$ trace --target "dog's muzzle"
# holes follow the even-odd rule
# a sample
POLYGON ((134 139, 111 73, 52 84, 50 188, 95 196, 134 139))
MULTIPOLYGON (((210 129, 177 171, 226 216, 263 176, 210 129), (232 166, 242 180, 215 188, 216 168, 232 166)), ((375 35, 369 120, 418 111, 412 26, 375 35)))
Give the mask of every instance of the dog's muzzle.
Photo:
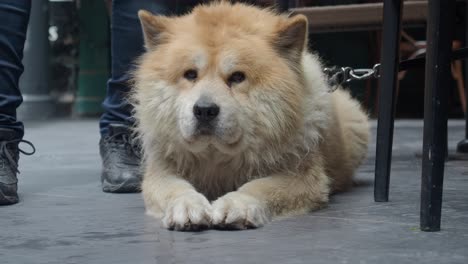
POLYGON ((215 103, 207 97, 202 97, 197 100, 193 107, 193 114, 197 121, 197 128, 201 134, 212 134, 215 127, 216 119, 220 112, 220 107, 215 103))

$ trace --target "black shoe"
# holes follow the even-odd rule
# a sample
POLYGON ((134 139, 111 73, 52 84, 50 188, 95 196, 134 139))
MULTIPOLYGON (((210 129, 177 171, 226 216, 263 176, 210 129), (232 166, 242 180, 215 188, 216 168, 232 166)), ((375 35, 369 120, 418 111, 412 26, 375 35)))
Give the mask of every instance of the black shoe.
POLYGON ((127 126, 120 124, 111 124, 109 127, 109 131, 108 135, 102 138, 99 143, 103 169, 101 179, 103 192, 122 193, 140 192, 141 180, 142 179, 140 167, 140 155, 141 151, 139 146, 132 137, 131 132, 127 126))
POLYGON ((17 180, 19 153, 20 152, 26 155, 34 155, 35 149, 32 143, 26 140, 18 139, 19 135, 15 131, 10 129, 0 128, 0 205, 10 205, 18 202, 17 185, 18 180, 17 180), (24 142, 32 147, 32 152, 27 152, 19 149, 18 145, 20 142, 24 142))

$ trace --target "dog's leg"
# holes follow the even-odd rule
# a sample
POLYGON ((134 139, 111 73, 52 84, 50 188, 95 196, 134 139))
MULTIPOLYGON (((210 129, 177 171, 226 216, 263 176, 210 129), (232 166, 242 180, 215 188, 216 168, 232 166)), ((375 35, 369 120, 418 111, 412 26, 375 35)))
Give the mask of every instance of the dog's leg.
POLYGON ((225 229, 243 229, 260 227, 271 219, 271 217, 279 215, 298 214, 302 214, 322 207, 327 204, 329 195, 329 179, 325 174, 321 166, 307 170, 304 174, 280 175, 275 175, 254 180, 245 184, 237 191, 229 193, 215 201, 213 204, 213 225, 218 228, 225 229))
POLYGON ((173 174, 165 172, 160 172, 156 173, 148 171, 145 176, 142 185, 142 191, 147 211, 151 214, 163 213, 162 223, 164 227, 172 230, 185 231, 195 231, 209 228, 211 223, 211 205, 204 195, 198 193, 190 183, 185 180, 178 177, 173 174))

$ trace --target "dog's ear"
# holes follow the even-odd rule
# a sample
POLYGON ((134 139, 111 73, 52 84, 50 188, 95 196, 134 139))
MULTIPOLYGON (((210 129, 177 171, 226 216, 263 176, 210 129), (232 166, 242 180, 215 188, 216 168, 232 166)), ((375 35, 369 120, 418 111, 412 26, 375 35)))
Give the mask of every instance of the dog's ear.
POLYGON ((144 10, 139 10, 138 15, 142 28, 144 39, 146 49, 151 49, 155 47, 161 43, 163 38, 162 39, 162 34, 167 30, 167 26, 170 18, 163 16, 156 16, 149 12, 144 10))
POLYGON ((307 46, 308 28, 308 23, 307 18, 303 15, 296 15, 286 20, 284 24, 280 26, 275 39, 274 44, 280 54, 284 56, 289 59, 296 61, 301 57, 302 53, 307 46))

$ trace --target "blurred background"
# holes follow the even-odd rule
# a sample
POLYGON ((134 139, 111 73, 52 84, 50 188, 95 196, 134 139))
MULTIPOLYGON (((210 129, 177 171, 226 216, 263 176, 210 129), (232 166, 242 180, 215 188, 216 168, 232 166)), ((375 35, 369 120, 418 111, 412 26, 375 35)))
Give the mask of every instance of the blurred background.
MULTIPOLYGON (((18 110, 19 118, 24 120, 45 119, 56 117, 79 117, 96 116, 101 113, 101 103, 104 98, 107 80, 110 72, 110 23, 109 18, 111 1, 99 0, 34 0, 24 55, 25 72, 21 78, 20 83, 24 98, 24 103, 18 110)), ((372 25, 371 21, 376 12, 381 15, 381 11, 375 5, 383 1, 355 0, 291 0, 292 12, 307 13, 311 25, 310 48, 319 54, 327 66, 347 66, 359 68, 370 68, 380 60, 380 41, 381 37, 380 24, 372 25), (347 24, 346 20, 355 21, 347 24)), ((397 94, 398 95, 396 118, 411 118, 420 119, 423 115, 424 67, 399 73, 400 84, 397 94)), ((408 17, 403 23, 400 55, 403 60, 424 52, 426 31, 424 17, 427 1, 421 0, 406 1, 416 6, 403 14, 408 17)), ((464 103, 465 92, 464 85, 468 71, 461 62, 454 62, 452 66, 452 78, 450 86, 449 118, 462 118, 466 107, 464 103)), ((377 79, 350 83, 347 87, 361 101, 371 117, 375 117, 379 87, 377 79)), ((464 2, 460 0, 457 4, 455 37, 453 43, 454 48, 465 46, 466 32, 466 7, 464 2)), ((175 1, 179 11, 190 9, 189 1, 175 1)), ((252 2, 261 5, 271 5, 273 1, 263 0, 252 2)))

